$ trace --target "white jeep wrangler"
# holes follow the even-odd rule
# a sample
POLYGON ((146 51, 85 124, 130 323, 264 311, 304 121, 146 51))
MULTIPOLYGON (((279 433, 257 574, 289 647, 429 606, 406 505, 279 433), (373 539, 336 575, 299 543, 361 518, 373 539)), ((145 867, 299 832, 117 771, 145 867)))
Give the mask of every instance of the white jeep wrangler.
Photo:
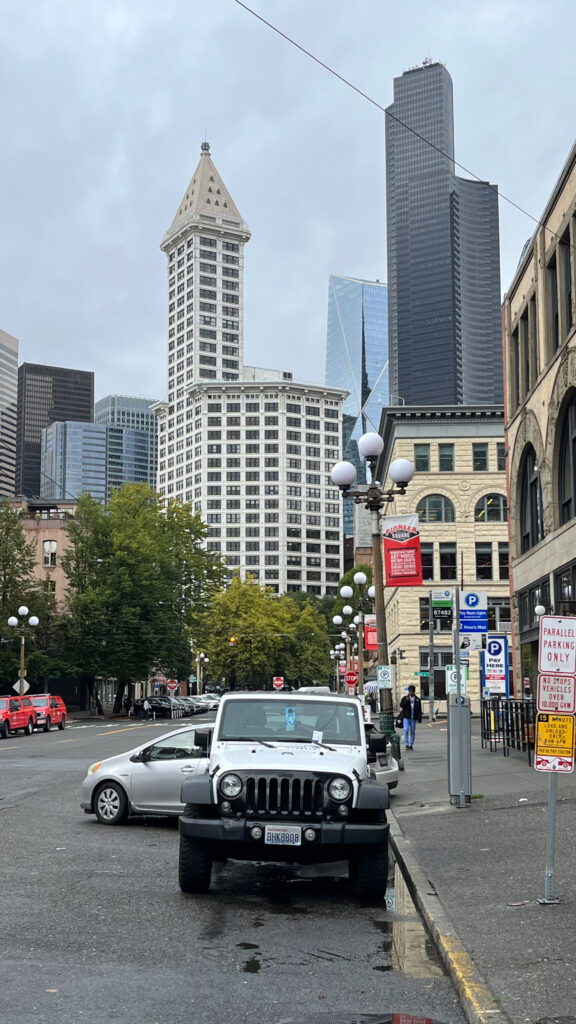
MULTIPOLYGON (((368 768, 368 751, 361 702, 326 694, 316 695, 261 693, 225 694, 219 706, 211 746, 208 771, 184 781, 181 798, 186 807, 180 821, 179 884, 184 893, 208 892, 213 860, 237 860, 318 863, 348 860, 350 878, 357 896, 384 897, 388 872, 388 788, 377 783, 368 768)), ((383 739, 371 741, 374 750, 380 750, 383 739)))

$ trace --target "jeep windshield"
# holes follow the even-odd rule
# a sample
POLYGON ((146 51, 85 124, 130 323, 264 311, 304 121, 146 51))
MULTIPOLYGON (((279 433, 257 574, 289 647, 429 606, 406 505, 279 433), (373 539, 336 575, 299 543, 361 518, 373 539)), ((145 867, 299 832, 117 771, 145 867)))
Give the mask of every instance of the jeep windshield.
POLYGON ((272 742, 313 742, 334 745, 361 745, 359 716, 354 706, 334 699, 327 701, 306 701, 280 702, 273 699, 267 700, 235 700, 227 702, 223 710, 217 740, 256 740, 272 742))

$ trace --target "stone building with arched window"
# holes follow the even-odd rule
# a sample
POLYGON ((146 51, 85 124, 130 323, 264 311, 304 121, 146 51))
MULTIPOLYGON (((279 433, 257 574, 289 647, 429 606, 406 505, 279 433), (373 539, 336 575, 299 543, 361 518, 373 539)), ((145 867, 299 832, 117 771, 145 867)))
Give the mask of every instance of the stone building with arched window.
POLYGON ((557 615, 576 615, 576 315, 575 296, 576 274, 576 144, 572 149, 532 239, 525 248, 515 276, 504 299, 505 387, 506 433, 508 456, 508 496, 510 512, 510 552, 514 654, 517 681, 523 681, 516 693, 536 694, 538 642, 538 619, 534 609, 539 605, 557 615))
MULTIPOLYGON (((418 512, 423 572, 422 586, 385 588, 385 603, 388 647, 394 667, 394 707, 408 686, 414 683, 427 711, 430 688, 430 667, 433 663, 434 700, 437 710, 446 711, 446 667, 454 663, 454 639, 451 620, 429 618, 430 591, 462 589, 484 591, 487 598, 489 634, 508 634, 510 620, 504 407, 488 404, 484 406, 401 406, 384 409, 379 428, 385 445, 376 469, 377 479, 389 486, 388 467, 395 458, 405 458, 414 463, 416 472, 404 496, 398 496, 384 512, 393 515, 418 512)), ((372 563, 370 515, 361 504, 355 506, 355 564, 372 563)), ((467 689, 475 715, 479 712, 482 687, 480 650, 460 650, 469 667, 467 689)))

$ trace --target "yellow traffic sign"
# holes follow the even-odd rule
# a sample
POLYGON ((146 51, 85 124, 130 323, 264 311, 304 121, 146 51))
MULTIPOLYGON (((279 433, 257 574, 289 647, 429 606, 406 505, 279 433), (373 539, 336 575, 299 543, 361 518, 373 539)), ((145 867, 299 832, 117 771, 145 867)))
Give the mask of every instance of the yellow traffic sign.
POLYGON ((538 770, 551 771, 570 772, 574 770, 575 737, 575 716, 564 714, 537 713, 536 721, 535 766, 538 770))

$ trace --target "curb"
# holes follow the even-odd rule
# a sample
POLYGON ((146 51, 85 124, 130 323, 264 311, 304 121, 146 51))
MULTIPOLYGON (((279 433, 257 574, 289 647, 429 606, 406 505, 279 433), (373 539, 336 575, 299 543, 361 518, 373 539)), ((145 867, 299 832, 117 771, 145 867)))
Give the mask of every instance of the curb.
POLYGON ((390 827, 390 843, 414 902, 422 917, 442 962, 456 989, 469 1024, 511 1024, 510 1019, 504 1010, 497 1005, 499 1001, 490 990, 458 936, 435 892, 433 883, 428 880, 414 856, 409 843, 392 811, 388 811, 390 827))

